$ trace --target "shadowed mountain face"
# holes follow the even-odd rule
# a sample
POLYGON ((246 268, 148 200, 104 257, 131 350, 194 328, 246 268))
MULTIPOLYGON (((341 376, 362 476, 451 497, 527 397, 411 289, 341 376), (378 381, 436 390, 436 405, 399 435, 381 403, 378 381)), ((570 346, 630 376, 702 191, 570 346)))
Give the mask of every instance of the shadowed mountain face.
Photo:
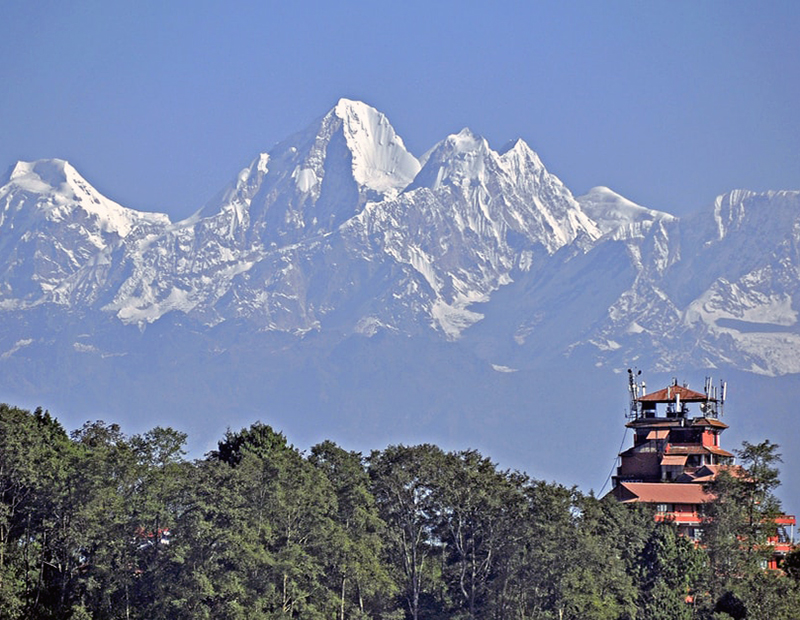
MULTIPOLYGON (((65 161, 18 162, 0 183, 0 382, 3 398, 19 404, 42 404, 70 420, 109 416, 143 426, 169 423, 193 433, 196 451, 208 449, 228 424, 234 427, 260 417, 305 442, 330 437, 365 450, 388 442, 430 440, 443 444, 479 446, 516 467, 597 487, 604 481, 581 478, 581 468, 554 464, 564 422, 592 441, 596 460, 611 463, 622 427, 625 387, 617 372, 631 366, 701 384, 704 374, 735 374, 744 387, 774 381, 775 393, 793 389, 800 366, 799 298, 800 192, 732 192, 683 220, 633 203, 603 187, 576 198, 521 139, 498 151, 466 129, 445 138, 420 159, 409 152, 384 115, 363 103, 343 100, 312 126, 259 156, 193 217, 173 224, 166 215, 134 211, 103 197, 65 161)), ((768 430, 781 413, 761 414, 768 430)))

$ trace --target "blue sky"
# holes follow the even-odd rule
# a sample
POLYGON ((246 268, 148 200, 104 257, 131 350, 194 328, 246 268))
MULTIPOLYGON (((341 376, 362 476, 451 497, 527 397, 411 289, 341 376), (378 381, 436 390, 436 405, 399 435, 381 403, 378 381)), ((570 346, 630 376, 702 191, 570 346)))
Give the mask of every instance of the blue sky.
POLYGON ((498 148, 511 139, 522 136, 576 195, 598 184, 608 186, 640 204, 681 214, 701 208, 727 189, 800 189, 800 2, 624 2, 620 1, 504 2, 188 2, 31 1, 6 3, 0 12, 0 167, 6 168, 19 159, 66 158, 103 193, 128 207, 169 212, 175 220, 193 213, 257 155, 327 112, 341 96, 363 100, 385 113, 413 153, 419 155, 447 135, 467 126, 498 148))

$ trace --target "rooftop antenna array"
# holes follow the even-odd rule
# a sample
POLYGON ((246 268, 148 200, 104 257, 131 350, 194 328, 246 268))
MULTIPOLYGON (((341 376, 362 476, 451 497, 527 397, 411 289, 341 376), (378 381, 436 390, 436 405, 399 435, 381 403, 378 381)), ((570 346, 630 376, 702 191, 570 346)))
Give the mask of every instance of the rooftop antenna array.
POLYGON ((628 415, 629 418, 634 419, 641 417, 641 405, 638 401, 638 397, 645 395, 646 386, 644 380, 641 381, 641 384, 637 383, 637 378, 642 374, 640 369, 634 373, 634 369, 628 369, 629 381, 630 411, 628 415))
POLYGON ((727 387, 727 382, 720 380, 719 388, 713 385, 713 381, 711 377, 706 377, 704 387, 704 392, 706 396, 706 402, 701 404, 701 410, 704 414, 716 417, 721 417, 723 413, 723 407, 726 399, 727 387))

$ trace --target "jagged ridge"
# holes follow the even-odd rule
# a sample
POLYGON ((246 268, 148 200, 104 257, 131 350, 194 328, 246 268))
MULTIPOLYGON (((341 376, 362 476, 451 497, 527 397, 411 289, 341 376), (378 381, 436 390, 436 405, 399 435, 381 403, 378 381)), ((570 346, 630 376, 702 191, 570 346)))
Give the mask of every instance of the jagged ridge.
POLYGON ((218 196, 190 218, 173 224, 165 214, 141 213, 104 198, 65 161, 20 162, 9 171, 0 192, 0 309, 11 312, 50 303, 66 312, 99 311, 143 328, 175 311, 206 327, 240 319, 255 329, 299 334, 334 329, 344 334, 430 333, 457 340, 488 315, 482 334, 492 332, 493 349, 512 357, 589 352, 599 363, 624 366, 630 358, 648 351, 653 367, 730 365, 761 374, 799 373, 797 324, 799 192, 731 192, 694 216, 682 219, 638 205, 603 187, 576 198, 521 139, 497 151, 467 129, 445 138, 419 159, 409 152, 384 115, 363 103, 344 99, 308 128, 256 157, 218 196), (596 300, 587 298, 588 287, 599 292, 596 300))

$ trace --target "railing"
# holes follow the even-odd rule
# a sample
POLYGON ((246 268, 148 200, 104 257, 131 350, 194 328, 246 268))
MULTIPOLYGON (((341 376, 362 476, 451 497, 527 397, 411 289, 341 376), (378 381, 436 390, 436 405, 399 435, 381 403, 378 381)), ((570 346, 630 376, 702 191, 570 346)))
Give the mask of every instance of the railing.
POLYGON ((655 515, 655 521, 668 521, 683 525, 699 525, 704 522, 704 517, 696 512, 681 512, 669 511, 667 512, 657 512, 655 515))

